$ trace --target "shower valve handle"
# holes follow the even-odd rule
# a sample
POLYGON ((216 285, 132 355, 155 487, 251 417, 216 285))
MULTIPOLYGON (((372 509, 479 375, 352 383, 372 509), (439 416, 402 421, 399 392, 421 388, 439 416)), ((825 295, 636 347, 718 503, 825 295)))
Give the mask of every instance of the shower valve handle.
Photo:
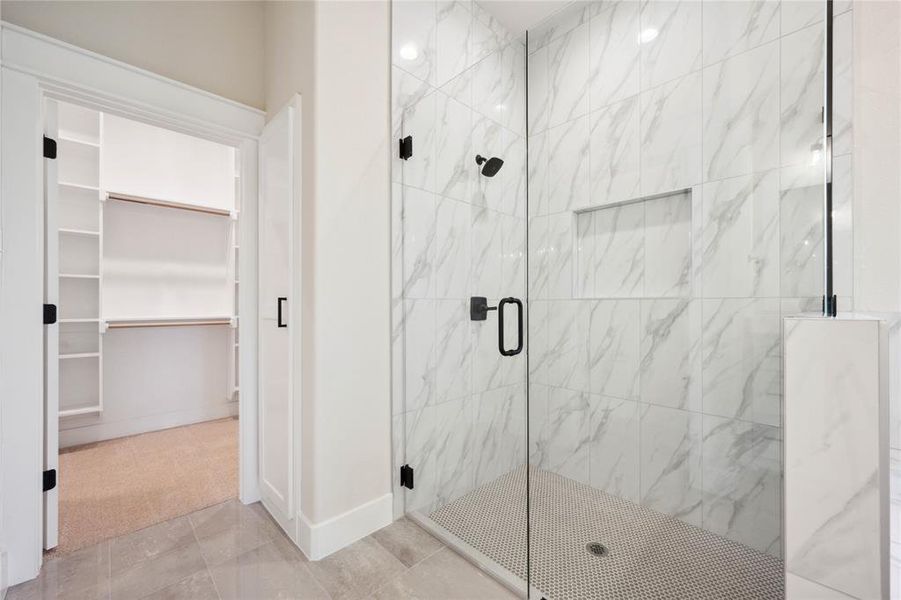
POLYGON ((488 311, 497 310, 497 307, 489 307, 487 301, 487 297, 471 297, 470 302, 470 318, 474 321, 482 321, 486 320, 488 311))

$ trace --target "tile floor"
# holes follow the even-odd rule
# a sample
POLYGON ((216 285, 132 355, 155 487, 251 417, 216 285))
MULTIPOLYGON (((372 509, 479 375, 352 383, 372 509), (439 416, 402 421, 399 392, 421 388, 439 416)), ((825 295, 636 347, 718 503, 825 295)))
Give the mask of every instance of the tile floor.
POLYGON ((784 563, 779 559, 671 517, 549 471, 532 467, 529 471, 529 543, 527 548, 526 517, 526 467, 520 467, 441 507, 429 516, 433 521, 522 580, 530 568, 532 586, 554 600, 630 599, 635 600, 784 600, 784 563), (605 545, 609 553, 601 557, 589 553, 587 546, 594 541, 605 545))
POLYGON ((60 536, 56 553, 66 553, 220 503, 238 495, 238 419, 228 418, 69 448, 61 451, 59 472, 60 536))
POLYGON ((289 541, 259 504, 246 506, 234 499, 223 503, 66 554, 47 558, 40 577, 10 589, 7 600, 100 599, 222 599, 261 600, 273 598, 326 599, 330 600, 427 598, 437 600, 490 600, 516 597, 412 522, 403 519, 322 560, 311 563, 289 541))

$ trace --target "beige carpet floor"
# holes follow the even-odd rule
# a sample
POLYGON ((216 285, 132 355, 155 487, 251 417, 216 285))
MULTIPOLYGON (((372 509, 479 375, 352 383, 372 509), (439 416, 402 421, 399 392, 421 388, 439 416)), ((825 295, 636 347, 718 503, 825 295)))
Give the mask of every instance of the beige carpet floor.
POLYGON ((65 553, 220 503, 238 495, 238 419, 229 418, 64 449, 60 453, 59 476, 60 536, 56 553, 65 553))

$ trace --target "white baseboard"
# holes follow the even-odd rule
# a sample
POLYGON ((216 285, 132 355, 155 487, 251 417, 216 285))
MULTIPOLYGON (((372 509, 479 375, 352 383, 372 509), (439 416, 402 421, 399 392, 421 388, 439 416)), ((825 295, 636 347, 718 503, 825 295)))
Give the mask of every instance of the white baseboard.
POLYGON ((356 508, 320 523, 314 525, 302 513, 298 520, 298 546, 310 560, 319 560, 388 525, 393 522, 393 494, 388 493, 356 508))
POLYGON ((62 448, 170 428, 237 415, 239 410, 238 402, 229 402, 222 404, 164 413, 116 421, 95 423, 66 429, 59 429, 59 446, 62 448))

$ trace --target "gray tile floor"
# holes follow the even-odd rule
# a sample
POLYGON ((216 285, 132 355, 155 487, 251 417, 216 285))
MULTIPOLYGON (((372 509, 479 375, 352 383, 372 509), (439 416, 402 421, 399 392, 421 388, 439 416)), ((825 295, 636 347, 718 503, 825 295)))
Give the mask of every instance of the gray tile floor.
POLYGON ((409 520, 401 520, 320 561, 309 562, 281 532, 259 504, 245 506, 234 500, 61 556, 48 558, 38 578, 10 589, 7 600, 40 599, 192 599, 201 600, 230 599, 253 600, 293 598, 333 600, 427 598, 438 600, 490 600, 516 597, 409 520))

